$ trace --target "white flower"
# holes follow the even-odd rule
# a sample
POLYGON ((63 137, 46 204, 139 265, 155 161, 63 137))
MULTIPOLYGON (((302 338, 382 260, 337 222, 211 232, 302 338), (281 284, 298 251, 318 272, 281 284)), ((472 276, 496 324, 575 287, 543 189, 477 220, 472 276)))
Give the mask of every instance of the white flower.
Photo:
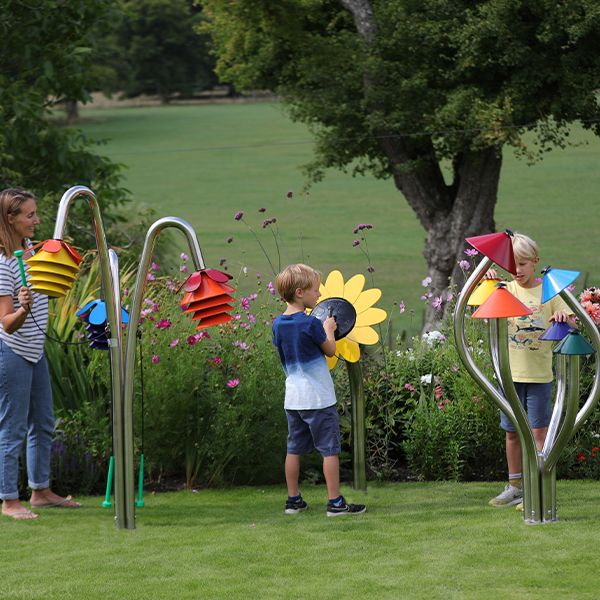
POLYGON ((422 376, 421 376, 420 380, 422 384, 427 384, 427 385, 431 384, 432 380, 432 375, 433 374, 429 373, 422 376))
POLYGON ((437 341, 445 341, 445 336, 440 332, 436 330, 432 330, 434 331, 427 332, 422 335, 422 340, 426 342, 430 347, 437 341))

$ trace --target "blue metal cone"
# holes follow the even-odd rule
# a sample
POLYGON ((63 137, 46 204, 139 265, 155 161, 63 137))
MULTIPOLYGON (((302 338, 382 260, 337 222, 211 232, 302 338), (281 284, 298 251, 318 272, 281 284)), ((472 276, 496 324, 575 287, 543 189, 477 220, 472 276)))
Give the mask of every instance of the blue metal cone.
POLYGON ((547 267, 542 271, 544 274, 542 284, 542 293, 541 302, 545 303, 565 289, 576 280, 580 273, 576 271, 563 270, 547 267))
POLYGON ((539 339, 546 341, 560 341, 568 334, 571 329, 571 327, 568 323, 564 322, 554 322, 544 333, 540 335, 539 339))
POLYGON ((567 355, 589 355, 595 353, 596 351, 592 345, 576 330, 571 330, 563 340, 554 348, 553 352, 558 354, 567 355))

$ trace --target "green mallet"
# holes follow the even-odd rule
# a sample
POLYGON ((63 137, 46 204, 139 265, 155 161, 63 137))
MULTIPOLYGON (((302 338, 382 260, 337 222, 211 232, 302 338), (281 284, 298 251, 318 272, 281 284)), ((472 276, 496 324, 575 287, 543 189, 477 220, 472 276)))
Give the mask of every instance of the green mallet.
POLYGON ((144 454, 142 453, 140 458, 140 462, 138 482, 138 498, 136 502, 136 507, 144 507, 145 505, 143 498, 143 492, 144 470, 144 454))
POLYGON ((22 286, 28 286, 24 265, 23 258, 24 250, 15 250, 14 255, 17 259, 19 266, 21 276, 22 286))

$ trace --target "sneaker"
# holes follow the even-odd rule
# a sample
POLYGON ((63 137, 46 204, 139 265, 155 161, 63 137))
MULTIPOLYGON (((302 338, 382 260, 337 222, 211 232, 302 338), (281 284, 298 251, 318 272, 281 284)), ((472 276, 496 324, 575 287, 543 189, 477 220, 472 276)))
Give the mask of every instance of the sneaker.
POLYGON ((517 511, 524 512, 524 506, 522 501, 515 506, 517 507, 515 507, 517 511))
POLYGON ((300 497, 298 500, 287 500, 285 507, 285 513, 290 515, 297 514, 306 510, 307 510, 308 506, 306 502, 300 497))
POLYGON ((342 496, 342 503, 338 506, 332 503, 328 502, 327 507, 327 513, 326 513, 328 517, 335 517, 343 515, 347 515, 360 514, 366 512, 366 506, 361 504, 347 504, 344 498, 342 496))
POLYGON ((488 504, 495 507, 501 507, 514 505, 523 501, 523 493, 522 488, 517 487, 507 484, 505 487, 504 491, 494 498, 490 500, 488 504))

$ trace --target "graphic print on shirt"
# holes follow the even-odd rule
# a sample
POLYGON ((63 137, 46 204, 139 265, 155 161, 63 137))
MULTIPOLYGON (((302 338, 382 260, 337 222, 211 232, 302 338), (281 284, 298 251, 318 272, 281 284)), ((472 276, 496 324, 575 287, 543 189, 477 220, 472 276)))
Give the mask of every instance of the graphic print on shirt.
POLYGON ((540 310, 541 305, 529 305, 529 308, 533 310, 533 314, 508 319, 508 328, 509 340, 511 344, 511 349, 516 350, 530 350, 534 351, 539 350, 541 346, 544 342, 539 340, 540 335, 546 330, 545 322, 542 314, 540 310))

